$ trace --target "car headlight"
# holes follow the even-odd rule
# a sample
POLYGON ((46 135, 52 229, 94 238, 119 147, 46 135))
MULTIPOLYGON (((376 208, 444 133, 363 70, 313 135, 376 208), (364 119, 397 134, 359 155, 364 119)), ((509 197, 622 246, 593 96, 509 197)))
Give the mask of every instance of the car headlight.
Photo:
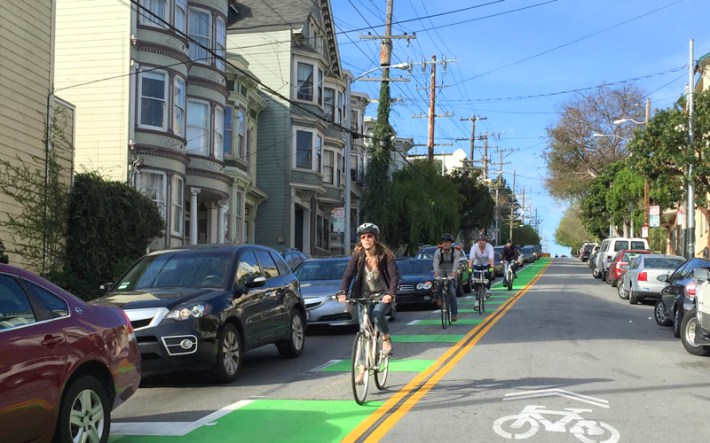
POLYGON ((205 316, 211 312, 211 305, 203 303, 199 303, 193 305, 185 306, 175 309, 169 312, 166 317, 171 319, 178 320, 187 320, 191 318, 199 318, 205 316))
POLYGON ((416 287, 417 290, 427 290, 431 289, 432 285, 432 282, 430 281, 426 281, 424 282, 420 282, 416 287))

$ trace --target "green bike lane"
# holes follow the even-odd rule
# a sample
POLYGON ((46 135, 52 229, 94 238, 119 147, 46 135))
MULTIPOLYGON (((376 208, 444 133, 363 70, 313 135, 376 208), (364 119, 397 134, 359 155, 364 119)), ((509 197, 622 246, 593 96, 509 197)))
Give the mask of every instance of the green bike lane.
MULTIPOLYGON (((410 322, 393 332, 392 339, 396 347, 396 354, 390 361, 389 389, 376 396, 377 388, 371 383, 367 404, 359 406, 353 401, 348 377, 347 391, 340 395, 344 399, 306 400, 282 398, 257 398, 238 401, 193 422, 161 423, 144 423, 132 428, 120 423, 114 423, 110 439, 111 443, 156 443, 169 442, 188 443, 210 441, 299 442, 320 443, 343 441, 356 441, 363 435, 383 435, 387 432, 380 425, 385 414, 391 418, 401 416, 436 383, 438 373, 445 373, 458 360, 452 361, 451 355, 465 353, 492 325, 491 318, 500 315, 502 310, 510 307, 513 300, 523 295, 526 288, 543 272, 552 259, 541 259, 519 271, 512 291, 503 288, 501 278, 497 279, 492 288, 492 295, 486 302, 483 316, 473 309, 475 298, 471 295, 458 299, 459 310, 458 321, 445 330, 441 329, 441 322, 438 311, 433 311, 424 318, 410 322), (407 346, 420 346, 424 344, 437 348, 425 356, 437 358, 417 358, 404 352, 407 346)), ((350 371, 350 360, 333 360, 317 369, 325 375, 342 374, 344 378, 350 371)))

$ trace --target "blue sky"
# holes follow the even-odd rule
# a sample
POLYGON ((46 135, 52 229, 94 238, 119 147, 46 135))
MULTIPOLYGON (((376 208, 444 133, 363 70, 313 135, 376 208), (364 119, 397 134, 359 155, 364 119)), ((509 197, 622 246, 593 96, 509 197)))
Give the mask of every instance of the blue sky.
MULTIPOLYGON (((525 189, 525 202, 540 219, 540 232, 551 254, 569 254, 569 249, 554 244, 554 233, 567 205, 550 197, 543 186, 547 171, 542 155, 547 146, 546 129, 557 122, 559 106, 574 97, 574 91, 590 92, 594 87, 622 82, 631 82, 646 92, 653 109, 670 107, 683 92, 688 80, 689 43, 693 38, 696 60, 710 51, 709 0, 474 0, 394 0, 393 35, 417 33, 408 47, 404 40, 394 40, 393 63, 430 61, 433 54, 439 59, 457 60, 448 64, 445 72, 437 66, 437 85, 443 85, 437 96, 436 114, 453 113, 453 117, 436 119, 435 143, 455 145, 436 147, 436 153, 447 153, 459 148, 469 151, 469 142, 454 139, 470 137, 471 123, 459 119, 476 114, 487 118, 476 123, 476 136, 486 132, 498 136, 489 138, 489 144, 504 148, 504 178, 511 184, 515 173, 516 192, 521 195, 525 189)), ((386 0, 330 0, 334 13, 342 66, 357 76, 379 65, 379 41, 359 38, 367 33, 383 35, 386 0)), ((427 119, 411 117, 428 112, 429 73, 416 66, 412 72, 393 70, 391 75, 411 78, 409 83, 392 83, 392 97, 405 99, 393 106, 391 122, 400 136, 414 138, 415 143, 427 143, 427 119)), ((377 98, 380 83, 358 81, 353 88, 377 98)), ((482 158, 482 142, 477 142, 475 160, 482 158)), ((490 149, 496 164, 489 169, 498 170, 499 155, 490 149)), ((368 115, 376 116, 376 107, 368 107, 368 115)), ((424 154, 426 147, 420 147, 417 153, 424 154)))

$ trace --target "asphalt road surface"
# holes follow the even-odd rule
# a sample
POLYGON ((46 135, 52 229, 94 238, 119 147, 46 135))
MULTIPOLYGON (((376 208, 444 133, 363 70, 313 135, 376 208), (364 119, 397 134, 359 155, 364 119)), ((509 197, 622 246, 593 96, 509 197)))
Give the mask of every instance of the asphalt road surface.
POLYGON ((469 295, 459 300, 459 321, 443 331, 437 310, 403 310, 390 326, 395 350, 386 389, 379 392, 372 381, 367 403, 360 407, 353 400, 348 369, 354 331, 321 329, 309 331, 303 355, 299 359, 281 360, 273 345, 249 352, 238 380, 230 385, 215 385, 196 373, 147 378, 133 397, 113 413, 111 442, 328 442, 351 441, 416 442, 490 442, 516 440, 531 442, 710 442, 710 426, 705 425, 710 399, 710 358, 690 356, 668 328, 655 324, 652 305, 632 305, 618 297, 615 289, 594 278, 586 264, 572 258, 542 259, 521 270, 512 292, 502 289, 498 278, 483 316, 472 310, 473 300, 469 295))

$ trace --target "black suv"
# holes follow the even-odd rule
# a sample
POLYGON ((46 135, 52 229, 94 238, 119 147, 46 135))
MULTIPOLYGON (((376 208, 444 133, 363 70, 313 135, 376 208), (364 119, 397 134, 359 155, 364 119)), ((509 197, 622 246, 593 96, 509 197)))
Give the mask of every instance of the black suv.
POLYGON ((143 371, 147 373, 169 372, 187 369, 210 369, 213 377, 222 382, 231 382, 236 379, 246 351, 266 344, 275 344, 281 357, 298 357, 302 352, 305 340, 305 309, 298 282, 283 258, 277 251, 263 246, 250 245, 199 245, 150 253, 139 260, 95 303, 112 304, 121 307, 131 320, 141 351, 143 371))

